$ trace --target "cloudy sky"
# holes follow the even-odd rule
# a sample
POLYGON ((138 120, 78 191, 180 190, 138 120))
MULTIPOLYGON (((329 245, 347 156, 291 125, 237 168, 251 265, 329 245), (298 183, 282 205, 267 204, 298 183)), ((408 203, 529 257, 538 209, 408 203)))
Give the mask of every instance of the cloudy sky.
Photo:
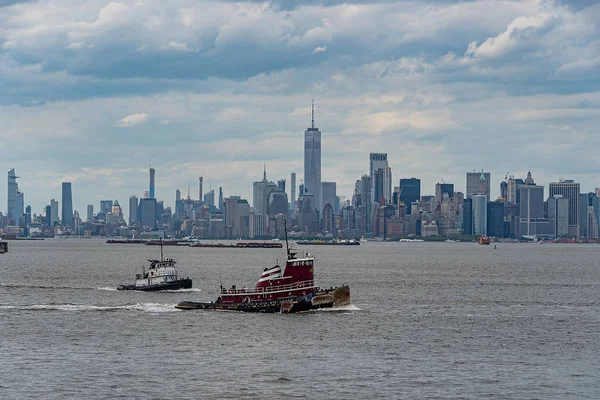
MULTIPOLYGON (((118 199, 126 210, 129 194, 144 195, 149 164, 156 168, 156 196, 172 207, 177 187, 185 193, 191 181, 192 197, 197 197, 197 177, 203 174, 206 187, 223 185, 226 195, 238 194, 251 200, 252 181, 261 179, 264 161, 271 181, 303 171, 303 131, 310 123, 310 102, 315 98, 316 124, 323 133, 323 181, 338 181, 338 194, 350 196, 355 180, 368 171, 368 152, 387 152, 394 177, 421 177, 424 194, 433 193, 435 183, 444 180, 464 191, 465 172, 483 168, 492 173, 493 194, 507 172, 523 178, 530 167, 535 181, 545 185, 560 178, 578 180, 586 192, 600 185, 600 5, 594 0, 458 1, 323 1, 300 0, 260 1, 148 0, 113 2, 76 0, 0 1, 0 170, 16 169, 26 202, 38 214, 51 198, 60 199, 60 182, 71 181, 75 206, 84 216, 87 203, 98 209, 100 199, 118 199)), ((6 183, 0 185, 0 210, 6 211, 6 183)))

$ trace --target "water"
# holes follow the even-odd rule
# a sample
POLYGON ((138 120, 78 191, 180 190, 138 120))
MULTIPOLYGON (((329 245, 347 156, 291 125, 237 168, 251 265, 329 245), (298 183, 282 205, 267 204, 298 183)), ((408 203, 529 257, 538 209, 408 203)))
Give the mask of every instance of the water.
POLYGON ((316 280, 322 287, 349 283, 353 305, 340 311, 318 311, 295 315, 176 310, 173 306, 181 300, 210 301, 218 296, 219 283, 253 286, 263 269, 284 255, 277 249, 224 249, 164 247, 165 255, 175 257, 180 276, 194 279, 194 290, 152 293, 115 291, 118 284, 131 283, 148 258, 159 256, 159 248, 140 245, 109 245, 97 240, 53 240, 10 243, 9 253, 0 256, 0 399, 81 398, 275 399, 288 398, 311 399, 383 398, 494 399, 596 399, 600 397, 600 331, 600 245, 558 245, 498 244, 496 248, 463 243, 368 243, 355 247, 307 246, 317 257, 316 280))

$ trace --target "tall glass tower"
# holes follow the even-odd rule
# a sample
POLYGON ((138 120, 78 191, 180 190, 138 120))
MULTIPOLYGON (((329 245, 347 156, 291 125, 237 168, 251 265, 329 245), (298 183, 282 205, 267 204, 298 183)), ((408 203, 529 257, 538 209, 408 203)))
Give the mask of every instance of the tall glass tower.
POLYGON ((305 131, 304 140, 304 188, 314 196, 315 202, 315 208, 320 211, 322 207, 321 200, 321 133, 319 129, 315 127, 314 120, 314 100, 312 106, 312 115, 311 126, 305 131))
POLYGON ((73 226, 73 216, 72 193, 71 182, 62 182, 62 226, 73 226))

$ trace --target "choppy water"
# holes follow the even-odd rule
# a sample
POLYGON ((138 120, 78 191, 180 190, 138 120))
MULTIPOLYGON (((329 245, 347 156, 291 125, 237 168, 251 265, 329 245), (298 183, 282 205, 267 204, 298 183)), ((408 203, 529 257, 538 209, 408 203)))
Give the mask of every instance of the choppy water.
POLYGON ((39 398, 151 398, 348 399, 402 398, 475 399, 600 399, 600 245, 550 245, 500 244, 496 247, 456 243, 369 243, 356 247, 310 247, 317 258, 316 279, 323 287, 346 283, 351 286, 352 306, 340 311, 320 311, 294 315, 176 310, 173 306, 181 300, 215 300, 220 283, 252 286, 264 268, 283 256, 280 250, 260 249, 165 248, 165 254, 176 258, 180 276, 194 279, 194 289, 178 292, 145 293, 116 291, 117 284, 130 283, 147 258, 158 256, 158 248, 139 245, 109 245, 95 240, 49 240, 32 242, 10 242, 10 252, 0 256, 0 398, 18 399, 39 398))

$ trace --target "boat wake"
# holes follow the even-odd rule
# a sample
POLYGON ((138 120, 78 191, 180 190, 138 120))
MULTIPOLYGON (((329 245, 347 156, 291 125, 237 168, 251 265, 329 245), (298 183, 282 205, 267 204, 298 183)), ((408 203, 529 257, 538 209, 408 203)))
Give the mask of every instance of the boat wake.
POLYGON ((337 307, 327 308, 323 308, 307 311, 310 312, 340 312, 357 311, 361 311, 363 310, 358 307, 351 304, 350 305, 337 307))
POLYGON ((173 304, 149 303, 137 303, 128 305, 110 306, 84 305, 72 304, 47 304, 25 305, 8 306, 0 305, 0 310, 21 310, 44 311, 77 311, 82 312, 99 311, 103 312, 118 311, 137 311, 155 313, 170 312, 174 312, 178 311, 173 304))

